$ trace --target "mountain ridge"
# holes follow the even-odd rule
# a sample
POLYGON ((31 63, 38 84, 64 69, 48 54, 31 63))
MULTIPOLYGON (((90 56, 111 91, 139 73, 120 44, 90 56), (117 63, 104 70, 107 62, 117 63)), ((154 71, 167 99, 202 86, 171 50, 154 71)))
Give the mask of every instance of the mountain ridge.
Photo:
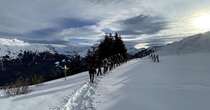
POLYGON ((177 41, 162 47, 158 52, 160 55, 166 55, 179 54, 177 55, 181 54, 196 53, 209 53, 210 51, 210 32, 205 32, 207 33, 198 34, 191 36, 190 36, 179 41, 177 41))

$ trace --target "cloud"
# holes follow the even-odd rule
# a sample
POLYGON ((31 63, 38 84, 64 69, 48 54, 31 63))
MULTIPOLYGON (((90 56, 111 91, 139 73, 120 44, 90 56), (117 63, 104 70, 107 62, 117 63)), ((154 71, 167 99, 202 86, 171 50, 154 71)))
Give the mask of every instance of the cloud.
POLYGON ((59 27, 64 28, 77 28, 81 27, 88 26, 96 25, 97 23, 97 21, 92 20, 88 19, 76 18, 61 18, 56 21, 59 23, 57 23, 59 27))
POLYGON ((59 33, 58 32, 57 36, 61 36, 66 40, 74 38, 78 38, 93 39, 91 40, 97 39, 95 40, 99 39, 98 36, 99 38, 102 34, 101 32, 97 30, 97 27, 93 25, 94 26, 86 26, 78 28, 69 28, 65 29, 59 33))
POLYGON ((36 40, 40 39, 45 40, 49 39, 54 40, 60 39, 61 40, 65 40, 65 37, 74 37, 78 36, 78 37, 83 34, 85 30, 87 35, 88 34, 87 31, 91 32, 91 28, 90 30, 89 28, 96 25, 97 23, 98 22, 93 20, 89 20, 78 18, 79 19, 73 18, 60 18, 56 20, 55 20, 54 24, 55 26, 47 28, 36 30, 31 31, 23 34, 21 35, 29 37, 29 39, 33 39, 36 40))
POLYGON ((26 46, 31 45, 29 43, 16 39, 10 39, 0 38, 0 43, 1 45, 12 46, 26 46))
POLYGON ((155 36, 159 39, 158 33, 162 35, 166 34, 170 35, 176 33, 182 34, 188 31, 185 27, 187 19, 183 20, 182 18, 188 18, 188 14, 196 10, 203 8, 209 9, 208 5, 210 2, 209 0, 198 1, 186 0, 159 0, 154 3, 154 0, 32 0, 20 0, 16 1, 12 0, 0 0, 0 37, 5 38, 17 38, 21 40, 32 42, 63 44, 67 45, 71 43, 86 44, 84 43, 92 44, 96 42, 102 38, 104 32, 108 32, 117 31, 121 32, 126 39, 140 39, 145 40, 150 39, 151 36, 155 36), (171 32, 164 33, 163 30, 168 30, 171 32))
POLYGON ((149 34, 153 34, 157 33, 162 30, 167 28, 167 23, 164 19, 160 17, 156 17, 144 15, 138 15, 140 16, 136 16, 125 20, 117 21, 116 24, 119 28, 119 30, 118 31, 124 35, 134 35, 149 34))
POLYGON ((78 37, 84 37, 82 38, 92 37, 89 39, 95 39, 94 42, 101 38, 105 28, 110 29, 109 25, 116 21, 129 17, 134 16, 135 12, 129 10, 134 8, 133 4, 137 1, 131 2, 128 0, 121 0, 123 1, 115 0, 65 0, 36 0, 32 2, 30 0, 26 0, 14 1, 9 0, 5 1, 0 1, 0 31, 2 36, 14 36, 18 38, 18 39, 30 41, 34 40, 39 41, 43 40, 46 41, 50 41, 54 40, 59 42, 59 40, 65 40, 78 37), (128 2, 131 5, 127 5, 128 2))

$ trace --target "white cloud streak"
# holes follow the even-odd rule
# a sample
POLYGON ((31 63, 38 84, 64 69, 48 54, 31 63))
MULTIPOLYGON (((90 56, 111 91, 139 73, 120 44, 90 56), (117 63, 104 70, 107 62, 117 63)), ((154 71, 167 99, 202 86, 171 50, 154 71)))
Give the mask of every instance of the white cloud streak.
MULTIPOLYGON (((187 34, 186 32, 190 33, 194 30, 189 27, 186 21, 189 19, 192 14, 199 10, 209 10, 208 5, 210 2, 209 0, 196 1, 188 0, 160 0, 156 1, 152 0, 15 0, 0 0, 0 33, 14 33, 22 35, 24 37, 18 36, 19 39, 35 39, 36 36, 38 40, 42 40, 42 38, 46 38, 50 40, 58 40, 56 39, 67 41, 76 38, 89 40, 96 41, 100 39, 104 32, 104 29, 110 30, 119 31, 123 29, 133 28, 137 32, 141 32, 143 28, 137 27, 135 25, 141 25, 141 23, 133 25, 131 24, 125 28, 127 26, 118 22, 128 20, 140 15, 148 16, 148 20, 151 17, 158 17, 165 19, 161 19, 169 24, 164 24, 166 28, 161 29, 155 33, 146 33, 134 35, 127 35, 125 39, 129 40, 130 36, 132 41, 133 38, 139 39, 150 38, 150 36, 172 36, 170 35, 178 36, 177 33, 180 35, 187 34), (56 21, 63 18, 88 20, 92 20, 96 22, 96 24, 91 25, 72 28, 71 27, 63 28, 61 24, 56 21), (38 30, 48 30, 51 29, 57 31, 49 36, 37 36, 25 34, 38 30)), ((147 27, 148 28, 152 28, 155 26, 147 27)), ((146 26, 143 23, 142 26, 146 26)), ((85 44, 84 42, 81 43, 85 44)))

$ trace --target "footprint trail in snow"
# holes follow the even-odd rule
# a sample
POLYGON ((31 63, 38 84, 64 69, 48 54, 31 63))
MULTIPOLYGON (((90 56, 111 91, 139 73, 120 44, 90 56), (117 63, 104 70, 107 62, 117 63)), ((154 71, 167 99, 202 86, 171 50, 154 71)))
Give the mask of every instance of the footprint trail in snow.
POLYGON ((93 99, 94 101, 93 96, 94 98, 96 88, 98 83, 100 79, 101 78, 97 78, 95 82, 96 83, 90 84, 92 83, 87 82, 72 95, 72 96, 64 107, 64 109, 62 110, 96 110, 93 104, 93 99))

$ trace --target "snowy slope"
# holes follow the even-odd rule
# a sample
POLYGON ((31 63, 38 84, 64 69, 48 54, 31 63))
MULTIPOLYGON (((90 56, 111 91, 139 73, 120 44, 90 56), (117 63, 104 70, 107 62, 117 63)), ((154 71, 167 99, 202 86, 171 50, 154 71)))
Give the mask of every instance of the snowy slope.
POLYGON ((161 51, 159 53, 162 55, 169 55, 178 54, 195 53, 206 52, 210 52, 210 32, 205 33, 201 34, 200 34, 188 37, 180 41, 176 42, 173 43, 165 46, 166 47, 161 48, 161 51))
MULTIPOLYGON (((160 63, 154 63, 148 58, 132 60, 126 63, 112 71, 107 75, 98 77, 95 84, 88 84, 88 73, 86 72, 68 77, 67 80, 61 79, 44 83, 39 85, 30 86, 31 91, 29 94, 12 97, 4 97, 3 93, 0 89, 0 109, 5 110, 61 110, 59 109, 66 110, 130 110, 128 109, 137 110, 198 110, 202 109, 208 110, 210 107, 209 103, 210 101, 210 68, 210 53, 206 45, 209 45, 209 38, 207 33, 202 35, 198 35, 194 37, 184 39, 184 40, 170 45, 171 49, 167 46, 161 51, 167 52, 167 56, 160 55, 160 63), (175 52, 170 54, 171 50, 178 51, 179 55, 175 52), (194 47, 189 52, 188 49, 192 47, 194 47), (182 41, 183 45, 179 46, 182 41), (199 47, 197 47, 199 43, 201 43, 199 47), (179 47, 183 49, 176 48, 179 47)), ((22 43, 25 45, 29 45, 22 43)))
MULTIPOLYGON (((48 82, 30 87, 31 92, 25 95, 23 95, 12 97, 6 98, 8 97, 0 97, 0 110, 59 110, 59 108, 62 108, 69 98, 74 92, 88 81, 88 75, 86 72, 75 75, 67 78, 67 80, 61 79, 56 80, 48 82)), ((1 94, 1 90, 0 92, 1 94)))
POLYGON ((165 56, 160 57, 161 63, 154 63, 148 58, 132 60, 112 71, 107 75, 98 77, 94 85, 88 83, 88 73, 86 72, 68 77, 67 80, 61 79, 30 87, 32 91, 31 93, 24 95, 7 98, 4 97, 0 98, 0 105, 2 110, 76 110, 130 110, 128 109, 137 110, 192 110, 209 109, 210 95, 210 68, 210 53, 196 53, 192 54, 165 56))
POLYGON ((126 64, 118 68, 111 73, 105 77, 100 81, 96 90, 96 94, 94 98, 95 109, 98 110, 208 110, 210 107, 209 103, 210 101, 210 73, 210 57, 209 59, 210 53, 206 54, 191 54, 179 56, 163 56, 160 63, 154 63, 149 59, 145 59, 133 60, 126 64))

